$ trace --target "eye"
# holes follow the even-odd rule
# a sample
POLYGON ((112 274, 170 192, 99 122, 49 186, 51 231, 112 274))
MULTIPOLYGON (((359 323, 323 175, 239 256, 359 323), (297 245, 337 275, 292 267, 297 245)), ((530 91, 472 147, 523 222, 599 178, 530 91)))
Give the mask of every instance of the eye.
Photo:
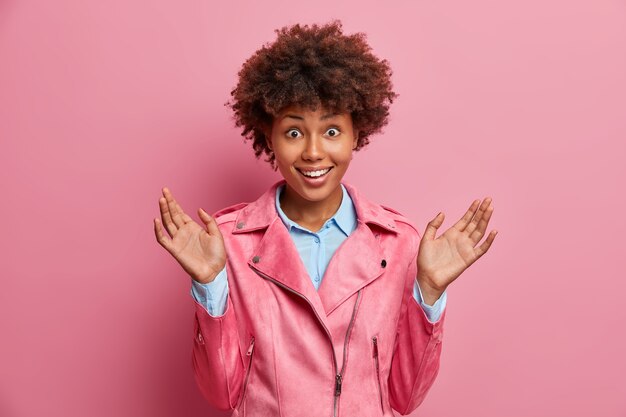
POLYGON ((334 137, 338 136, 340 133, 339 129, 333 127, 328 129, 327 132, 330 135, 328 136, 334 137))
POLYGON ((293 138, 298 138, 301 134, 297 129, 293 128, 291 129, 289 129, 286 133, 288 137, 293 138))

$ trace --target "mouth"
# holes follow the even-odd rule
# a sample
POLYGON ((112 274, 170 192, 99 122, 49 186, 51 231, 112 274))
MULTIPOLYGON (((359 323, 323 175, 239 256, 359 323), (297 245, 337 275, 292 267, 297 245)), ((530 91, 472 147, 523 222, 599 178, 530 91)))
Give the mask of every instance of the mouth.
POLYGON ((299 173, 303 176, 308 179, 315 179, 324 177, 331 171, 333 167, 329 167, 329 168, 313 171, 304 171, 296 168, 299 173))

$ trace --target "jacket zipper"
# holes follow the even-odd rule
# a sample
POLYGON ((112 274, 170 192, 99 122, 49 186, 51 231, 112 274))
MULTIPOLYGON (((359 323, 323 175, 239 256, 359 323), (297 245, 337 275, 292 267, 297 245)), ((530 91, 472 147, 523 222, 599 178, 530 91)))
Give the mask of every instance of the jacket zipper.
POLYGON ((246 354, 249 358, 248 368, 245 377, 243 391, 240 403, 237 407, 237 409, 242 406, 246 396, 248 384, 249 377, 251 372, 252 361, 254 348, 255 339, 256 338, 252 337, 247 351, 246 354))
POLYGON ((320 323, 324 329, 330 341, 334 365, 334 369, 336 373, 335 377, 334 392, 333 416, 337 417, 337 412, 338 398, 341 394, 343 374, 345 370, 346 355, 347 355, 346 346, 352 329, 357 307, 361 296, 361 290, 358 291, 357 299, 354 306, 350 322, 346 334, 343 350, 343 359, 342 369, 337 373, 338 368, 337 361, 331 335, 329 331, 308 299, 300 293, 288 287, 276 280, 268 276, 257 269, 250 265, 259 275, 292 293, 297 295, 306 301, 311 307, 320 323))
MULTIPOLYGON (((357 294, 357 298, 354 305, 351 317, 350 322, 346 331, 343 349, 343 357, 342 368, 339 374, 336 375, 335 391, 334 412, 334 416, 336 417, 337 415, 338 398, 341 393, 341 387, 343 375, 344 374, 347 360, 347 347, 350 335, 352 330, 357 309, 361 295, 362 290, 359 290, 357 294)), ((332 339, 331 341, 331 348, 332 346, 332 339)), ((333 350, 334 353, 334 347, 333 350)))
POLYGON ((379 359, 378 353, 378 349, 377 336, 372 337, 373 345, 373 356, 375 359, 375 367, 376 371, 377 385, 379 394, 381 409, 384 415, 383 399, 382 396, 382 389, 380 383, 379 359))

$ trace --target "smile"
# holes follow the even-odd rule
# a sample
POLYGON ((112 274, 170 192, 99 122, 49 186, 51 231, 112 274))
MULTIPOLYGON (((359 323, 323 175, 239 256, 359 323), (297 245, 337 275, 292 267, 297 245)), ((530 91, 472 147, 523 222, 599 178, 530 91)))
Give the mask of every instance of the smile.
POLYGON ((304 171, 298 170, 303 176, 310 178, 317 178, 325 176, 332 168, 332 167, 324 170, 312 171, 310 171, 305 173, 304 171))

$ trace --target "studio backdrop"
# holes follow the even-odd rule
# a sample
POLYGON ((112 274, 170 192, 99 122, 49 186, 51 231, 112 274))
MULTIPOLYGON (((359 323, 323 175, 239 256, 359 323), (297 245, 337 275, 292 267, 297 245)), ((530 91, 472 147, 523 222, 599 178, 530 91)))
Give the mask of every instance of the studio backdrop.
POLYGON ((491 250, 449 287, 440 372, 423 404, 411 415, 427 417, 622 417, 626 415, 626 313, 622 306, 626 287, 624 267, 626 116, 626 4, 619 0, 471 1, 262 1, 32 1, 0 0, 0 277, 0 417, 133 417, 226 416, 208 407, 195 384, 191 360, 194 306, 190 293, 190 277, 156 241, 153 229, 162 187, 170 188, 186 211, 196 220, 199 206, 211 213, 230 204, 253 201, 280 177, 262 160, 257 160, 225 106, 243 62, 285 25, 321 23, 340 18, 345 33, 365 32, 375 55, 390 61, 397 100, 392 104, 389 124, 356 154, 345 180, 372 200, 397 209, 422 230, 440 210, 446 214, 443 231, 464 213, 472 200, 492 196, 495 210, 489 227, 499 232, 491 250))

